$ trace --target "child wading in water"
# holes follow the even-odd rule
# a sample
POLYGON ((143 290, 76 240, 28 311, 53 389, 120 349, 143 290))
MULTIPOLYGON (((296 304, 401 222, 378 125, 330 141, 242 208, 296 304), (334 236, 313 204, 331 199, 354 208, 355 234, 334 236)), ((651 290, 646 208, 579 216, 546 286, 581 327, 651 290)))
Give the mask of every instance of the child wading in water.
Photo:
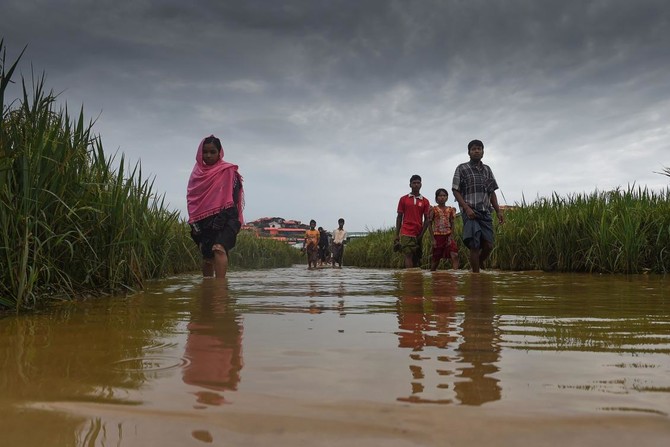
POLYGON ((454 224, 454 220, 456 213, 456 209, 445 205, 448 198, 448 194, 447 190, 443 188, 438 188, 435 195, 436 206, 431 207, 429 214, 429 220, 430 224, 429 229, 433 246, 432 251, 431 268, 432 272, 436 270, 442 258, 450 258, 454 269, 459 269, 458 247, 452 235, 452 231, 454 224))

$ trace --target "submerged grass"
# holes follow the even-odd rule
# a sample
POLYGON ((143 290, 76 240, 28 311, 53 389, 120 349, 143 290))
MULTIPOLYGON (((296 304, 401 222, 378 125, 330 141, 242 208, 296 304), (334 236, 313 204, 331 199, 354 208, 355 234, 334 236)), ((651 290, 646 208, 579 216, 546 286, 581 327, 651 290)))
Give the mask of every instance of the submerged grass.
MULTIPOLYGON (((55 94, 44 89, 44 76, 33 79, 29 85, 21 78, 22 96, 6 104, 5 93, 19 60, 6 65, 4 42, 0 39, 0 103, 2 115, 0 122, 0 308, 27 309, 49 299, 115 293, 141 288, 145 280, 200 269, 199 253, 189 236, 188 227, 176 211, 168 210, 163 197, 153 193, 153 181, 144 177, 140 165, 129 166, 122 155, 118 161, 105 155, 101 139, 92 132, 93 122, 85 119, 82 109, 74 117, 66 107, 57 109, 55 94)), ((293 248, 270 241, 258 241, 241 234, 238 246, 231 255, 231 267, 267 267, 293 264, 293 248)))
MULTIPOLYGON (((506 224, 495 226, 496 238, 495 248, 488 262, 489 267, 506 270, 537 270, 569 272, 614 273, 667 273, 670 269, 670 188, 660 192, 650 191, 646 188, 630 186, 625 190, 620 188, 610 191, 571 195, 564 198, 556 194, 529 204, 524 203, 506 211, 506 224)), ((347 264, 364 267, 402 268, 402 255, 391 251, 395 231, 391 229, 373 231, 364 238, 351 241, 346 250, 347 264)), ((458 241, 461 266, 468 269, 468 252, 458 237, 462 232, 462 222, 459 217, 456 221, 455 233, 458 241)), ((421 263, 422 269, 429 266, 430 241, 427 234, 423 241, 424 252, 421 263)))

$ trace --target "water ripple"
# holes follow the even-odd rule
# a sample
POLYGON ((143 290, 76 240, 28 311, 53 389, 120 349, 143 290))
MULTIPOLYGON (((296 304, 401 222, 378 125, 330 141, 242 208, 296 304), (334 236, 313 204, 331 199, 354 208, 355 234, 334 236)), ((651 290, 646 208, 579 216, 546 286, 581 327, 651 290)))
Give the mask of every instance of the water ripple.
POLYGON ((190 361, 187 359, 182 357, 160 356, 144 356, 146 357, 131 358, 118 361, 113 364, 113 369, 117 371, 132 372, 151 372, 162 371, 177 368, 183 368, 189 365, 190 361))

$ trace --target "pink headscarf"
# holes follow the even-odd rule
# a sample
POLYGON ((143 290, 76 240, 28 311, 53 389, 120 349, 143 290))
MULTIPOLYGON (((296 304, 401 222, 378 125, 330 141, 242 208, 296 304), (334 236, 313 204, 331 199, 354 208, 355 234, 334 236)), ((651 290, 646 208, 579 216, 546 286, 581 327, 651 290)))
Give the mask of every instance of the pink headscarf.
POLYGON ((199 144, 196 156, 196 161, 189 179, 187 190, 187 204, 189 216, 188 222, 193 223, 202 219, 216 214, 221 210, 234 206, 233 190, 236 180, 239 184, 238 213, 240 222, 244 223, 242 211, 244 206, 242 178, 238 171, 238 166, 223 160, 223 148, 219 151, 220 157, 218 161, 212 165, 205 164, 202 155, 202 150, 206 137, 199 144))

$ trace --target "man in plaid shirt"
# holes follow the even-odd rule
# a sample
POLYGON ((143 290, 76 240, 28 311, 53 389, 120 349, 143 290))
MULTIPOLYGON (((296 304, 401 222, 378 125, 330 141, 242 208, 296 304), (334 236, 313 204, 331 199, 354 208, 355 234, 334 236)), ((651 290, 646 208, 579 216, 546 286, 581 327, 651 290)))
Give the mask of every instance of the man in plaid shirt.
POLYGON ((468 145, 469 162, 461 164, 456 168, 452 183, 452 190, 455 198, 459 204, 463 221, 463 241, 470 251, 470 265, 474 273, 479 272, 481 266, 488 257, 493 249, 494 239, 491 210, 495 209, 499 224, 504 223, 504 215, 499 207, 495 191, 499 187, 489 166, 483 164, 481 160, 484 153, 484 144, 479 140, 472 140, 468 145))

